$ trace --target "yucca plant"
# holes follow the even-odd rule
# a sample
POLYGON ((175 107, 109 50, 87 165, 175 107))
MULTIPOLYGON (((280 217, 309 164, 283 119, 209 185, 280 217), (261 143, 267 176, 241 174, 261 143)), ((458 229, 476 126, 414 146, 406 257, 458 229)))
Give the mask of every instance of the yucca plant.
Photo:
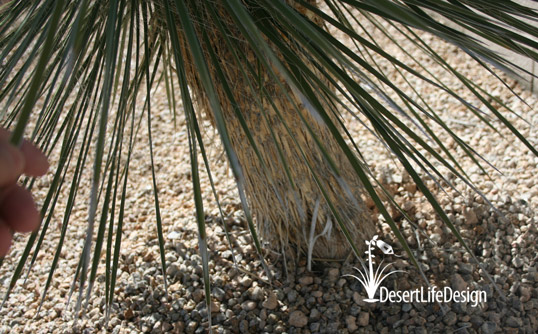
MULTIPOLYGON (((381 62, 387 62, 413 86, 417 81, 459 100, 463 106, 490 127, 490 116, 497 118, 537 156, 538 152, 504 116, 503 103, 447 64, 421 37, 421 32, 428 32, 460 47, 476 60, 476 66, 495 67, 512 72, 526 72, 491 50, 493 43, 538 61, 538 43, 528 36, 538 36, 536 11, 511 1, 441 1, 335 0, 275 1, 271 0, 189 1, 133 1, 46 0, 40 1, 7 1, 0 10, 0 95, 3 125, 13 131, 12 141, 17 144, 25 134, 47 153, 61 145, 61 153, 47 197, 42 204, 43 227, 31 235, 7 291, 8 295, 28 263, 36 260, 62 187, 69 187, 61 234, 45 291, 49 288, 60 254, 74 203, 82 174, 93 166, 86 241, 77 272, 81 306, 84 286, 89 297, 104 247, 108 304, 113 298, 121 242, 128 175, 134 141, 141 126, 148 127, 147 145, 152 149, 150 96, 155 85, 165 86, 173 119, 178 112, 185 115, 191 162, 191 171, 206 294, 209 299, 208 258, 205 227, 204 201, 219 200, 212 180, 214 199, 202 199, 200 181, 199 158, 212 178, 200 123, 208 118, 218 132, 236 182, 245 217, 257 251, 263 263, 263 243, 293 260, 297 255, 320 261, 343 258, 352 252, 360 256, 363 244, 376 233, 375 219, 365 203, 372 200, 415 265, 414 256, 386 207, 389 203, 396 204, 371 171, 361 153, 361 139, 351 137, 343 119, 351 117, 369 129, 389 149, 461 244, 466 245, 422 178, 427 177, 448 182, 436 166, 442 166, 474 189, 464 170, 432 128, 432 124, 443 129, 466 154, 481 168, 481 157, 451 129, 419 95, 413 97, 392 82, 381 62), (407 37, 449 75, 453 75, 487 108, 488 115, 444 84, 442 78, 429 75, 423 64, 405 64, 389 53, 361 28, 364 21, 382 28, 389 25, 407 37), (67 168, 75 168, 71 178, 65 178, 67 168), (346 44, 334 36, 338 34, 346 36, 346 44)), ((152 150, 150 158, 162 265, 165 266, 163 235, 152 150)), ((30 189, 34 180, 23 180, 30 189)))

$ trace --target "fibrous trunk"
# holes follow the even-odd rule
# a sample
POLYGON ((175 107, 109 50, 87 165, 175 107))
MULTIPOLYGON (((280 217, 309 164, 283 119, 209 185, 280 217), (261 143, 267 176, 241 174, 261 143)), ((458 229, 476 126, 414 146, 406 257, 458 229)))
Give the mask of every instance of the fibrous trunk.
MULTIPOLYGON (((256 54, 224 8, 219 6, 218 2, 190 1, 189 8, 196 11, 194 24, 211 71, 212 78, 218 94, 233 149, 237 155, 244 177, 244 183, 249 205, 254 215, 262 239, 274 248, 287 251, 294 250, 314 258, 329 259, 340 259, 348 255, 351 249, 332 211, 337 212, 357 247, 362 250, 363 240, 368 240, 374 231, 373 223, 361 197, 363 188, 345 155, 326 125, 312 109, 305 107, 304 99, 290 88, 279 74, 275 78, 269 71, 259 60, 256 54), (240 113, 260 154, 258 155, 240 123, 240 113), (320 142, 337 167, 337 173, 331 166, 319 147, 320 142), (216 13, 219 17, 220 26, 214 24, 216 13), (217 64, 211 62, 212 53, 218 60, 217 64)), ((189 84, 197 96, 197 103, 210 119, 215 122, 191 55, 188 51, 183 51, 189 84)), ((315 72, 314 67, 294 41, 283 38, 291 51, 300 54, 305 63, 315 72)), ((188 44, 179 25, 177 26, 183 50, 189 50, 188 44)), ((281 53, 275 48, 275 53, 283 60, 281 53)), ((292 3, 300 13, 307 14, 292 3)), ((251 0, 249 9, 255 10, 251 0)))

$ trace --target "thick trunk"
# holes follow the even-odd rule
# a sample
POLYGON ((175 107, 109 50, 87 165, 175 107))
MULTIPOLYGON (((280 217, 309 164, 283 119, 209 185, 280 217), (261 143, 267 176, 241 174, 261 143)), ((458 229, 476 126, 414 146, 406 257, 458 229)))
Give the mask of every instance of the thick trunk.
MULTIPOLYGON (((245 179, 245 187, 250 207, 255 216, 262 239, 275 248, 288 251, 294 248, 306 255, 310 247, 313 258, 340 259, 346 256, 351 249, 327 202, 327 198, 337 211, 358 248, 363 249, 364 240, 368 240, 374 232, 373 221, 361 198, 363 189, 343 152, 324 123, 312 115, 284 83, 286 91, 261 68, 247 42, 243 42, 240 50, 230 50, 219 30, 211 25, 210 16, 203 24, 210 42, 201 44, 209 59, 209 48, 216 53, 238 109, 245 121, 261 154, 261 158, 257 156, 243 129, 221 82, 217 78, 216 69, 212 65, 212 74, 220 100, 232 146, 238 157, 245 179), (338 166, 339 178, 336 176, 301 117, 305 119, 338 166), (243 56, 244 63, 237 64, 233 51, 243 56), (263 88, 269 95, 261 98, 259 93, 263 88), (249 66, 256 69, 257 73, 248 73, 249 66), (292 101, 286 98, 286 94, 292 95, 292 101)), ((187 52, 183 55, 187 60, 187 76, 190 84, 198 96, 198 103, 210 119, 214 120, 214 115, 210 110, 194 66, 190 60, 191 56, 187 52)), ((239 41, 243 38, 230 19, 227 28, 234 39, 239 41)), ((198 10, 204 6, 197 2, 198 10)), ((201 25, 196 28, 201 32, 201 25)))

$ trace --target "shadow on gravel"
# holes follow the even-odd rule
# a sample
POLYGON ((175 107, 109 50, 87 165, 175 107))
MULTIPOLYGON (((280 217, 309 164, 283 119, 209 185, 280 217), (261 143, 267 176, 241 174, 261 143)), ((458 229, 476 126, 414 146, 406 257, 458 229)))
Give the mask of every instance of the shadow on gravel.
MULTIPOLYGON (((497 333, 535 333, 538 328, 538 303, 536 261, 536 217, 525 201, 506 198, 496 198, 497 213, 479 201, 446 203, 445 209, 476 258, 506 296, 503 300, 483 272, 464 251, 454 235, 422 203, 402 204, 408 211, 412 222, 396 217, 430 284, 439 288, 449 287, 454 291, 485 291, 488 299, 473 306, 471 302, 366 302, 367 294, 361 283, 347 274, 360 275, 353 267, 361 268, 360 262, 352 257, 343 263, 314 262, 313 272, 307 272, 305 260, 301 260, 286 278, 281 257, 267 250, 264 256, 274 277, 272 286, 267 283, 267 278, 243 221, 237 216, 226 221, 226 225, 232 236, 232 246, 239 270, 235 268, 222 225, 217 217, 207 216, 212 296, 212 325, 215 333, 497 333), (421 234, 419 228, 427 233, 421 234)), ((159 255, 150 253, 130 255, 123 259, 124 272, 129 273, 127 282, 119 286, 120 291, 108 329, 114 333, 137 331, 148 333, 206 333, 208 325, 204 295, 202 262, 198 253, 196 231, 183 230, 176 233, 173 240, 167 241, 165 258, 167 263, 168 297, 164 290, 159 255)), ((387 271, 403 270, 388 277, 380 284, 388 291, 400 292, 428 287, 416 268, 412 266, 385 224, 380 222, 379 238, 394 247, 395 256, 377 251, 375 260, 388 265, 387 271)), ((157 244, 152 240, 147 249, 157 244)))

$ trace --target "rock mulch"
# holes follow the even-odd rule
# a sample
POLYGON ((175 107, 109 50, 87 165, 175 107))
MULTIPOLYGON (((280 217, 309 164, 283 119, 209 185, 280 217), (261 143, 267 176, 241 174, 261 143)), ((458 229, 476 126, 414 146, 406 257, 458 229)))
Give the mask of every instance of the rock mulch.
MULTIPOLYGON (((450 98, 429 93, 427 87, 417 87, 457 134, 500 170, 500 174, 486 166, 489 177, 473 164, 445 133, 437 133, 454 152, 469 176, 499 211, 493 210, 486 202, 448 174, 456 190, 428 183, 439 198, 442 206, 483 268, 479 268, 450 231, 433 212, 409 178, 367 131, 350 122, 350 131, 358 138, 375 174, 381 178, 410 217, 408 222, 394 209, 393 213, 430 284, 461 290, 487 291, 488 300, 474 307, 469 303, 367 303, 365 291, 359 282, 346 274, 358 274, 353 268, 361 266, 353 257, 342 263, 314 263, 313 272, 307 272, 304 259, 286 274, 279 255, 267 250, 264 255, 274 278, 270 285, 252 245, 230 174, 225 165, 219 145, 212 145, 209 154, 226 216, 224 222, 219 218, 209 187, 204 187, 209 245, 212 296, 211 313, 214 333, 534 333, 538 331, 538 279, 536 241, 538 190, 538 160, 497 122, 492 121, 504 138, 482 124, 450 98), (226 244, 223 223, 233 236, 233 253, 226 244), (484 273, 490 275, 505 297, 500 296, 484 273)), ((132 166, 121 257, 115 298, 109 319, 105 321, 104 270, 100 269, 87 311, 76 323, 72 305, 66 304, 85 230, 86 203, 81 199, 74 209, 65 246, 53 284, 40 311, 36 313, 59 233, 62 207, 61 202, 42 250, 26 282, 20 281, 0 312, 0 333, 206 333, 208 324, 208 310, 204 301, 201 260, 198 248, 184 121, 179 115, 176 128, 171 121, 164 90, 158 89, 154 96, 153 133, 162 215, 164 221, 167 292, 164 287, 155 226, 154 209, 145 130, 141 130, 132 166)), ((428 36, 423 36, 452 65, 481 83, 486 89, 522 115, 524 120, 512 115, 507 116, 531 143, 538 146, 538 112, 527 107, 497 81, 491 78, 455 48, 428 36)), ((390 276, 381 284, 391 290, 408 290, 427 286, 397 243, 387 224, 380 218, 378 235, 394 247, 395 253, 403 257, 385 256, 385 262, 402 271, 390 276)), ((11 254, 0 269, 1 294, 5 290, 27 237, 19 235, 11 254)), ((536 98, 508 79, 508 83, 532 106, 538 105, 536 98)), ((35 192, 38 201, 42 201, 51 177, 38 181, 35 192)), ((210 140, 217 140, 209 126, 204 124, 210 140)), ((80 198, 87 194, 90 185, 86 179, 80 198)), ((207 177, 203 176, 203 184, 208 185, 207 177)), ((398 50, 386 49, 394 55, 398 50)))

